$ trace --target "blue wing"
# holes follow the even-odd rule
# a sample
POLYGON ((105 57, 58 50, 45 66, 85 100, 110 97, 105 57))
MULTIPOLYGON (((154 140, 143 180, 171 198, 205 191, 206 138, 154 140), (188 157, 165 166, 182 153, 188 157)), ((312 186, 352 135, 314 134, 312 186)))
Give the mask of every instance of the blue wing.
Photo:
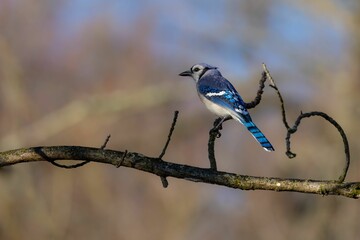
POLYGON ((238 93, 230 82, 221 76, 212 76, 208 80, 207 77, 203 77, 197 84, 198 92, 204 97, 214 103, 229 110, 234 113, 237 117, 245 121, 250 121, 251 119, 246 109, 244 101, 238 93))

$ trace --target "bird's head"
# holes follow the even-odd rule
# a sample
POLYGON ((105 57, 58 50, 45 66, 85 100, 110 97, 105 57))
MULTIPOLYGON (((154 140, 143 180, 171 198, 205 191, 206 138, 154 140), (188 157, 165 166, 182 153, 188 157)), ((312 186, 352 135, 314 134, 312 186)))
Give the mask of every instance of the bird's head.
POLYGON ((191 76, 195 81, 196 82, 209 70, 213 69, 217 69, 218 68, 205 63, 200 63, 193 65, 190 69, 190 70, 185 71, 179 74, 181 76, 191 76))

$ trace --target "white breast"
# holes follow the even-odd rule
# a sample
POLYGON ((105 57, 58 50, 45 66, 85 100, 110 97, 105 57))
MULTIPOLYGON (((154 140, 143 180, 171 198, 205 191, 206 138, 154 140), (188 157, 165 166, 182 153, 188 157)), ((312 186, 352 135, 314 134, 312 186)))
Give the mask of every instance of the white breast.
POLYGON ((212 102, 199 94, 199 96, 201 100, 210 111, 216 115, 220 117, 230 116, 233 115, 229 110, 218 105, 212 102))

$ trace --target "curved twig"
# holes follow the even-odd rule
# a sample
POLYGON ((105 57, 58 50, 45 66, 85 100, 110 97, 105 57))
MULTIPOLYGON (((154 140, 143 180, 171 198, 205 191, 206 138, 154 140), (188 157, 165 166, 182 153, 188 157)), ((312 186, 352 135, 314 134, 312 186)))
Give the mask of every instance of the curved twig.
POLYGON ((286 146, 287 150, 286 155, 290 158, 292 158, 296 156, 296 154, 290 151, 290 139, 291 135, 295 133, 303 118, 308 118, 314 116, 319 116, 323 118, 329 122, 337 129, 341 136, 343 141, 344 146, 345 158, 345 165, 341 174, 338 179, 338 182, 342 183, 345 179, 350 165, 350 153, 348 141, 345 133, 341 126, 332 118, 326 114, 322 112, 312 111, 314 112, 302 113, 300 114, 295 122, 293 127, 288 129, 286 139, 286 146))
MULTIPOLYGON (((48 163, 49 162, 53 165, 60 168, 68 169, 72 169, 76 168, 81 167, 89 163, 89 161, 82 161, 82 162, 70 165, 66 165, 60 164, 54 161, 57 161, 55 160, 48 159, 48 163)), ((106 138, 104 142, 100 148, 101 149, 105 149, 106 146, 110 139, 111 135, 109 134, 106 138)), ((43 157, 46 159, 46 156, 43 157)), ((41 154, 40 152, 39 154, 41 154)))
POLYGON ((325 113, 317 111, 310 112, 306 113, 300 113, 295 122, 293 127, 290 127, 287 121, 285 108, 283 99, 281 94, 269 72, 269 71, 264 63, 263 67, 268 79, 270 80, 270 86, 276 91, 279 98, 281 104, 282 120, 287 130, 287 135, 285 139, 286 141, 286 150, 287 148, 286 154, 289 158, 293 158, 297 155, 289 150, 291 145, 290 140, 291 135, 295 133, 300 123, 303 118, 308 118, 314 116, 319 116, 323 118, 330 123, 337 129, 341 136, 344 144, 345 160, 345 164, 342 172, 337 181, 342 182, 344 181, 348 171, 350 164, 350 153, 348 141, 345 133, 341 126, 332 118, 325 113))

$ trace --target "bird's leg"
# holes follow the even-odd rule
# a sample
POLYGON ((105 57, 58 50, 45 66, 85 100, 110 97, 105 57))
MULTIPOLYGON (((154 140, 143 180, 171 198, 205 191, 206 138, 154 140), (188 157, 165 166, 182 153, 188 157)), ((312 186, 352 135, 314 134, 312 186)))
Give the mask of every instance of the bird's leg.
POLYGON ((231 117, 229 116, 224 116, 226 117, 218 118, 214 123, 214 128, 212 129, 217 130, 221 130, 222 128, 222 123, 226 121, 231 119, 231 117))
POLYGON ((214 126, 214 130, 222 130, 222 123, 225 121, 225 117, 221 118, 218 118, 215 123, 214 126))

